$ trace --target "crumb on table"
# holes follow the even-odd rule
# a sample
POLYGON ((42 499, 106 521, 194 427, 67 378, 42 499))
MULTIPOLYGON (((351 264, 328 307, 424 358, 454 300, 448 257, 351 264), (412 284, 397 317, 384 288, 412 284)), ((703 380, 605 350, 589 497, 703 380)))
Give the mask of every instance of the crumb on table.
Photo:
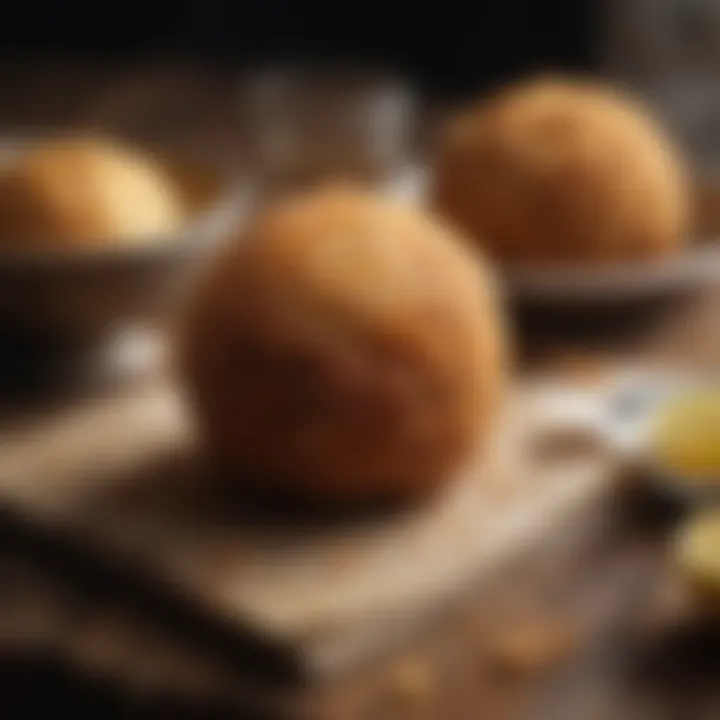
POLYGON ((491 642, 489 660, 494 671, 511 676, 521 676, 543 670, 567 658, 576 647, 579 639, 577 631, 573 624, 568 621, 541 621, 528 624, 520 624, 513 627, 503 629, 491 642))

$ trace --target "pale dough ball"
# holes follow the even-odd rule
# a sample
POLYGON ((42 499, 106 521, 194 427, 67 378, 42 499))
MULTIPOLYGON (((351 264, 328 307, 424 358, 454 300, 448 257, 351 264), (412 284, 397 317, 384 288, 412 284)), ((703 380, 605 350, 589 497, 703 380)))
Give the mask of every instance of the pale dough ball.
POLYGON ((184 329, 181 352, 190 398, 206 441, 222 464, 233 471, 237 481, 335 501, 381 497, 406 498, 432 489, 447 479, 488 434, 502 392, 506 350, 503 321, 491 272, 481 260, 473 258, 453 233, 423 213, 361 190, 331 186, 278 202, 266 210, 220 255, 196 293, 184 329))
POLYGON ((513 264, 591 263, 596 264, 641 261, 666 257, 681 250, 686 239, 690 201, 687 175, 680 153, 641 104, 613 89, 588 82, 556 78, 541 78, 517 85, 457 116, 449 125, 441 143, 436 164, 434 202, 438 210, 500 260, 513 264))
POLYGON ((42 143, 19 153, 0 173, 0 248, 19 249, 58 249, 114 243, 159 242, 181 226, 183 215, 180 198, 159 163, 145 154, 109 141, 92 138, 69 138, 42 143))

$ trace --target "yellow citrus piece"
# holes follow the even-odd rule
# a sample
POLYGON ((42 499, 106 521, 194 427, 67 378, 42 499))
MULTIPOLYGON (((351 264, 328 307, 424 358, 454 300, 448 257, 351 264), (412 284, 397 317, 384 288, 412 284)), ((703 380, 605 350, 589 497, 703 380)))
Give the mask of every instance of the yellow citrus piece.
POLYGON ((720 509, 706 510, 687 521, 680 529, 675 539, 673 551, 676 562, 682 573, 704 600, 711 600, 715 609, 720 609, 720 509))
POLYGON ((652 448, 655 456, 662 466, 680 476, 688 476, 700 481, 720 482, 720 388, 705 388, 701 390, 693 390, 670 401, 660 412, 652 432, 652 448))

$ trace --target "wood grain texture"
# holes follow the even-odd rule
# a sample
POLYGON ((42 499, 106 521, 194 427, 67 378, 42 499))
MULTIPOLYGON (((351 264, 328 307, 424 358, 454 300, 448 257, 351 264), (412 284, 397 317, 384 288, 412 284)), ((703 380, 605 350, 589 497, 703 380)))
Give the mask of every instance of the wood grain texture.
POLYGON ((533 443, 544 430, 547 411, 532 388, 519 389, 510 399, 490 456, 473 461, 454 482, 427 503, 412 509, 336 519, 258 516, 257 509, 225 494, 197 456, 190 427, 175 389, 163 381, 120 396, 65 410, 62 415, 0 441, 0 501, 19 514, 47 528, 61 532, 176 587, 196 603, 238 629, 252 628, 259 636, 280 643, 299 661, 301 674, 319 678, 347 668, 400 639, 530 543, 541 541, 543 536, 602 489, 612 470, 612 459, 601 453, 545 467, 533 453, 533 443))

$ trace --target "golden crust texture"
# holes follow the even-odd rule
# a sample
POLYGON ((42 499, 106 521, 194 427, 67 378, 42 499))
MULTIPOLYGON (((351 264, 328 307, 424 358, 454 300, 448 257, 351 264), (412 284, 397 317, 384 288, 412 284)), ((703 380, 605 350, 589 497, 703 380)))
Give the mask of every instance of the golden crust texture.
POLYGON ((503 327, 491 273, 471 256, 445 227, 409 208, 353 188, 327 187, 281 201, 264 211, 218 259, 196 293, 185 324, 180 353, 197 419, 218 460, 246 482, 332 501, 407 498, 432 489, 446 479, 486 433, 501 393, 505 354, 503 327))
POLYGON ((163 169, 149 157, 115 143, 94 138, 68 138, 42 143, 18 155, 0 174, 0 248, 19 249, 58 249, 97 245, 114 242, 129 243, 158 238, 178 228, 182 219, 181 203, 163 169))
POLYGON ((641 104, 615 90, 588 82, 557 78, 541 78, 521 83, 455 117, 446 128, 437 156, 434 201, 436 208, 456 225, 487 248, 499 260, 513 264, 544 264, 582 262, 598 264, 640 261, 665 257, 680 250, 685 239, 689 220, 689 183, 680 153, 641 104))

